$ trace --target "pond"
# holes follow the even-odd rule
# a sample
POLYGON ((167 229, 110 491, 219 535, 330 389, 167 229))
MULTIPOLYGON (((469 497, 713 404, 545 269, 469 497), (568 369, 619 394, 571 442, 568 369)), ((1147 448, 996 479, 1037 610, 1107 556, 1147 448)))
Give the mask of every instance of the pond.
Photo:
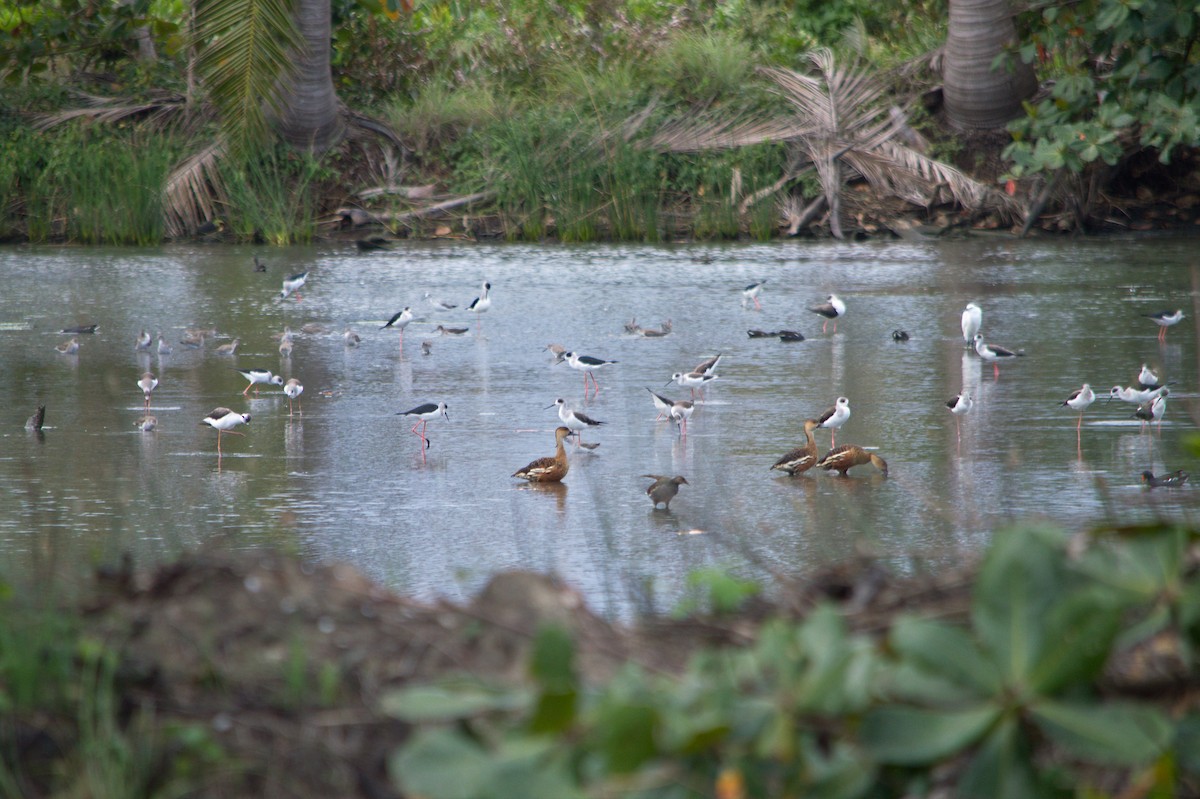
MULTIPOLYGON (((899 569, 939 568, 968 559, 1009 523, 1047 520, 1074 531, 1099 522, 1167 517, 1195 521, 1196 494, 1191 488, 1145 490, 1139 474, 1192 467, 1183 443, 1192 432, 1197 366, 1193 240, 1184 237, 1035 241, 998 237, 924 243, 787 242, 675 246, 545 246, 451 242, 401 243, 388 252, 365 253, 344 245, 286 249, 174 246, 157 249, 13 248, 0 249, 0 409, 0 553, 10 576, 67 577, 128 552, 144 564, 219 538, 238 550, 274 544, 319 561, 348 561, 393 589, 419 598, 470 596, 497 570, 520 568, 559 572, 597 611, 615 617, 672 609, 685 593, 690 573, 713 566, 754 578, 797 575, 860 551, 878 555, 899 569), (815 470, 791 479, 768 467, 803 440, 802 421, 825 411, 841 395, 853 410, 836 441, 870 448, 888 461, 888 477, 862 465, 844 479, 815 470), (558 399, 606 424, 582 435, 593 450, 568 444, 570 471, 561 487, 532 486, 509 475, 532 460, 553 454, 558 399), (669 378, 720 352, 719 378, 706 387, 684 434, 670 421, 659 421, 647 387, 674 399, 690 396, 669 378), (1172 385, 1161 429, 1143 430, 1129 403, 1106 401, 1109 387, 1132 383, 1144 362, 1172 385), (961 341, 960 314, 970 300, 982 306, 986 340, 1026 352, 994 371, 961 341), (266 368, 305 385, 296 415, 276 384, 244 398, 247 381, 233 369, 266 368), (582 375, 544 349, 550 344, 617 362, 597 372, 600 390, 585 399, 582 375), (401 412, 426 402, 447 402, 449 418, 429 421, 426 452, 401 412), (687 477, 669 510, 651 508, 644 473, 687 477), (251 423, 221 438, 199 421, 217 405, 252 415, 251 423), (161 379, 150 403, 158 428, 142 433, 143 397, 136 383, 145 370, 161 379), (1060 403, 1086 380, 1100 397, 1082 418, 1060 403), (56 352, 66 326, 99 323, 73 356, 56 352), (1188 316, 1160 342, 1148 313, 1176 307, 1188 316), (848 308, 836 328, 808 310, 834 292, 848 308), (162 332, 173 353, 137 352, 133 343, 141 330, 162 332), (958 428, 944 403, 966 387, 976 401, 958 428), (380 325, 407 305, 416 315, 403 337, 380 325), (285 275, 311 273, 299 297, 278 298, 285 275), (650 329, 670 319, 670 335, 646 338, 623 330, 631 319, 650 329), (477 317, 464 309, 489 280, 492 308, 477 317), (178 343, 193 326, 218 331, 197 350, 178 343), (748 337, 749 329, 800 331, 804 342, 748 337), (25 432, 24 421, 40 403, 47 406, 43 436, 25 432), (295 332, 292 357, 281 358, 274 338, 287 325, 295 332), (742 287, 765 278, 760 310, 742 300, 742 287), (460 307, 441 311, 422 299, 426 292, 460 307), (461 337, 436 333, 437 326, 470 328, 461 337), (358 348, 345 346, 347 327, 363 336, 358 348), (235 356, 215 352, 237 337, 235 356)), ((827 449, 831 431, 817 430, 818 446, 827 449)))

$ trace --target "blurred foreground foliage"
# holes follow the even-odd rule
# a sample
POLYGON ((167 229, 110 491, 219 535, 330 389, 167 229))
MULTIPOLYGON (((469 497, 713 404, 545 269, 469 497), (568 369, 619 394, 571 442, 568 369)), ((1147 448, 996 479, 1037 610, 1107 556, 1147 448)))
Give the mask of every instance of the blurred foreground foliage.
POLYGON ((384 710, 419 729, 391 759, 392 777, 405 794, 433 799, 483 799, 515 796, 551 799, 588 796, 699 797, 797 796, 831 798, 928 795, 939 789, 958 797, 1185 796, 1200 791, 1200 709, 1195 700, 1200 619, 1197 535, 1188 529, 1155 526, 1093 532, 1081 554, 1060 531, 1034 528, 1000 531, 978 570, 966 617, 949 619, 902 614, 890 619, 884 631, 853 630, 849 618, 833 605, 818 606, 799 621, 779 619, 765 624, 749 647, 704 651, 679 675, 660 675, 629 667, 604 685, 586 686, 577 675, 571 640, 559 629, 544 627, 535 644, 527 683, 517 688, 460 680, 397 690, 384 699, 384 710))

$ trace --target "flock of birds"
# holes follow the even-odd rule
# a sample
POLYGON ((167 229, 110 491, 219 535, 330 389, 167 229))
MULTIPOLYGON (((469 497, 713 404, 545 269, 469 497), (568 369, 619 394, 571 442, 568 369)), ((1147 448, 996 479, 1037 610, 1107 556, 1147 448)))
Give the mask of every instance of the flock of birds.
MULTIPOLYGON (((1109 401, 1116 399, 1136 405, 1133 416, 1144 423, 1155 423, 1160 431, 1170 389, 1144 362, 1134 384, 1128 387, 1114 386, 1109 391, 1109 401)), ((980 329, 982 325, 982 310, 976 303, 969 303, 961 315, 961 332, 968 347, 972 346, 982 359, 993 364, 995 377, 999 376, 999 362, 1023 356, 1024 352, 986 343, 980 329)), ((1098 398, 1089 383, 1085 383, 1059 404, 1077 412, 1077 447, 1081 442, 1082 415, 1098 398)), ((1149 488, 1184 486, 1190 475, 1180 470, 1167 475, 1155 476, 1151 470, 1142 472, 1142 480, 1149 488)), ((1181 309, 1142 314, 1159 326, 1158 341, 1163 344, 1168 329, 1181 321, 1185 317, 1181 309)), ((945 403, 956 419, 956 429, 961 437, 959 419, 974 408, 974 399, 965 390, 945 403)))
MULTIPOLYGON (((835 472, 844 478, 853 467, 871 465, 886 477, 889 468, 882 456, 857 445, 836 446, 836 433, 851 417, 849 398, 842 396, 822 415, 802 421, 805 443, 782 456, 769 468, 794 476, 815 468, 835 472), (820 455, 814 434, 819 429, 830 429, 830 448, 820 455)), ((581 433, 604 424, 558 399, 546 409, 556 408, 561 424, 555 430, 555 452, 552 456, 538 458, 511 475, 535 483, 558 483, 566 477, 570 467, 563 441, 574 437, 577 445, 591 450, 600 445, 583 443, 581 433)), ((660 416, 676 423, 680 435, 686 438, 688 422, 695 410, 697 393, 715 380, 722 355, 717 353, 686 372, 675 372, 669 382, 691 390, 691 399, 674 400, 646 387, 660 416)), ((1161 426, 1170 390, 1145 363, 1135 383, 1129 387, 1113 386, 1108 397, 1137 405, 1134 417, 1161 426)), ((982 308, 972 301, 961 314, 962 339, 984 362, 993 364, 995 379, 999 376, 999 363, 1022 357, 1025 353, 987 342, 982 333, 982 308)), ((556 361, 583 373, 585 399, 601 390, 595 374, 619 362, 573 352, 558 344, 546 345, 556 361)), ((289 416, 300 411, 299 399, 305 388, 297 377, 286 380, 266 369, 232 367, 248 381, 242 396, 262 386, 279 386, 289 400, 289 416)), ((439 418, 450 419, 446 402, 430 402, 397 413, 414 423, 409 431, 419 438, 423 462, 430 444, 425 432, 429 422, 439 418)), ((199 421, 217 432, 218 463, 222 453, 221 435, 245 435, 233 429, 250 423, 251 415, 218 406, 199 421)), ((660 504, 668 510, 681 485, 689 485, 684 476, 642 475, 654 481, 645 491, 657 509, 660 504)), ((155 430, 158 420, 149 413, 152 395, 160 380, 148 370, 136 382, 144 398, 143 415, 134 425, 145 433, 155 430)), ((1060 404, 1078 413, 1077 442, 1081 433, 1083 414, 1098 396, 1086 382, 1060 404)), ((830 293, 824 302, 807 309, 823 318, 823 332, 847 313, 845 301, 830 293)), ((975 407, 974 399, 965 389, 944 404, 955 418, 960 443, 962 418, 975 407)), ((68 357, 80 351, 80 336, 95 333, 98 325, 92 324, 61 330, 72 337, 55 348, 68 357)), ((1185 484, 1189 475, 1182 471, 1158 476, 1147 470, 1141 477, 1149 487, 1177 487, 1185 484)), ((1168 329, 1185 318, 1181 310, 1143 314, 1159 326, 1158 340, 1163 343, 1168 329)), ((306 271, 285 277, 277 299, 281 302, 294 295, 297 301, 310 273, 306 271)), ((405 328, 418 317, 412 307, 402 308, 379 328, 398 330, 402 348, 405 328)), ((491 283, 484 281, 477 297, 464 307, 479 316, 491 308, 491 283)), ((198 349, 217 332, 211 329, 187 329, 179 345, 198 349)), ((642 328, 633 321, 625 326, 626 332, 650 338, 668 335, 672 328, 669 319, 658 328, 642 328)), ((742 304, 760 308, 765 279, 742 289, 742 304)), ((777 337, 784 341, 803 341, 803 334, 789 330, 771 332, 748 330, 750 338, 777 337)), ((149 352, 155 340, 144 328, 133 343, 136 352, 149 352)), ((286 327, 278 337, 281 357, 291 356, 292 330, 286 327)), ((437 311, 449 311, 459 307, 426 293, 422 300, 437 311)), ((459 337, 471 329, 438 325, 432 332, 459 337)), ((346 347, 357 347, 363 338, 349 327, 342 334, 346 347)), ((216 348, 217 355, 235 356, 240 338, 216 348)), ((157 353, 168 356, 173 349, 160 332, 157 337, 157 353)), ((27 428, 40 429, 45 414, 44 405, 27 423, 27 428)), ((900 329, 892 333, 896 342, 908 341, 908 334, 900 329)), ((431 341, 421 342, 421 353, 430 355, 431 341)), ((266 271, 263 263, 255 256, 255 271, 266 271)))

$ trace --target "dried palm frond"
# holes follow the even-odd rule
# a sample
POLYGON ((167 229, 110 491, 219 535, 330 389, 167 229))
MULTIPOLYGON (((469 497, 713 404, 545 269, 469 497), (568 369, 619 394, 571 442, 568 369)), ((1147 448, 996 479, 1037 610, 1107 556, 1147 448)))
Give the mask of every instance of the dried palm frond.
MULTIPOLYGON (((731 148, 772 141, 789 143, 800 149, 816 171, 829 212, 830 231, 837 237, 842 237, 839 215, 841 191, 848 177, 843 167, 867 180, 876 189, 924 206, 950 198, 968 209, 992 207, 1015 216, 1020 211, 1010 197, 970 178, 956 169, 903 145, 905 123, 887 102, 887 85, 860 66, 845 67, 837 64, 830 50, 820 49, 809 54, 815 70, 812 75, 781 68, 767 68, 760 71, 775 83, 777 94, 789 105, 788 113, 769 118, 721 120, 709 118, 665 125, 648 145, 664 151, 685 152, 731 148)), ((783 186, 792 175, 788 174, 777 186, 783 186)), ((794 174, 796 157, 787 172, 794 174)))
POLYGON ((213 143, 186 159, 169 175, 164 191, 164 211, 168 236, 175 238, 193 233, 204 223, 218 218, 218 206, 225 203, 225 194, 218 165, 225 152, 220 143, 213 143))
POLYGON ((144 117, 153 123, 168 123, 187 108, 182 97, 170 97, 160 100, 137 102, 82 93, 78 93, 81 100, 81 106, 39 116, 34 123, 35 130, 47 130, 74 120, 81 119, 101 123, 112 123, 135 117, 144 117))

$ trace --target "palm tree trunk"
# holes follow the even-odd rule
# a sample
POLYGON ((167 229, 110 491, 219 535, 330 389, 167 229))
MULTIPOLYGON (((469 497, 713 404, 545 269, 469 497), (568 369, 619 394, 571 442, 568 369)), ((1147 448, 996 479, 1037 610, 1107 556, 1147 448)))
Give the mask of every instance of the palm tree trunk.
POLYGON ((297 27, 304 41, 304 47, 296 54, 295 69, 289 83, 284 87, 282 109, 275 119, 276 126, 282 138, 294 147, 321 153, 338 144, 344 135, 345 128, 331 74, 330 58, 331 38, 331 0, 297 0, 295 10, 297 27))
POLYGON ((1000 127, 1021 113, 1021 102, 1033 94, 1038 86, 1032 67, 1015 57, 994 68, 995 59, 1017 40, 1009 0, 951 0, 943 72, 945 109, 950 123, 961 128, 987 129, 1000 127))

